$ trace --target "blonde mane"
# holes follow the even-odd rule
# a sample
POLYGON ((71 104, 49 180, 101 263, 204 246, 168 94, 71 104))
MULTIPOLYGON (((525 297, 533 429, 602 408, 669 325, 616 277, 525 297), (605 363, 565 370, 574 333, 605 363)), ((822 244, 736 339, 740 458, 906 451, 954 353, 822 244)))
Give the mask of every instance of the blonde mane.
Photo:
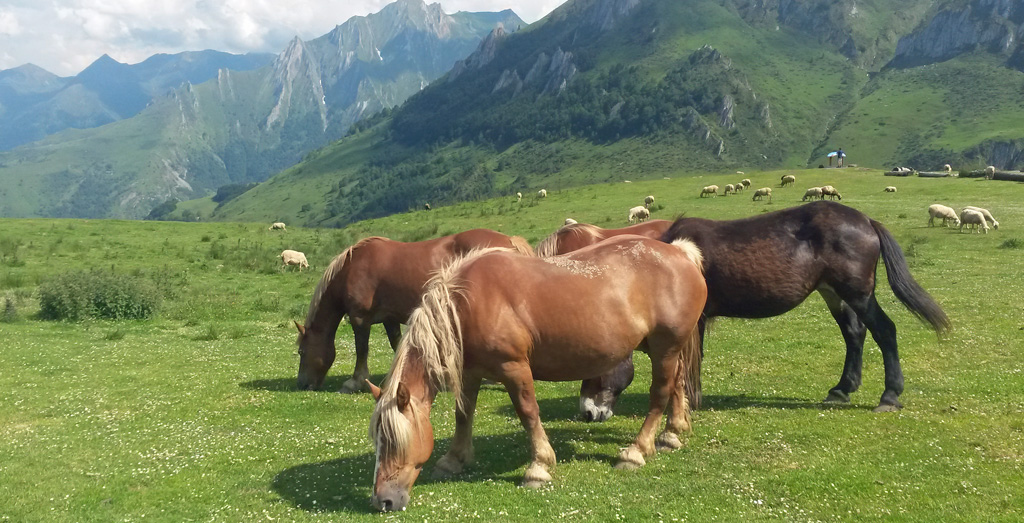
POLYGON ((685 239, 677 239, 671 242, 671 245, 675 246, 682 250, 688 259, 696 265, 702 275, 705 274, 704 270, 702 250, 692 241, 684 238, 685 239))
POLYGON ((341 271, 345 264, 351 260, 354 250, 371 241, 383 240, 387 240, 387 238, 376 236, 363 238, 335 257, 330 263, 316 286, 309 306, 305 323, 305 327, 309 327, 318 310, 323 298, 334 279, 341 271))
MULTIPOLYGON (((415 352, 424 368, 424 375, 429 387, 450 390, 455 397, 458 407, 462 407, 463 364, 462 351, 461 324, 454 297, 463 291, 462 281, 456 276, 466 264, 484 255, 495 252, 518 252, 513 248, 493 247, 472 250, 456 258, 438 271, 426 284, 420 307, 414 310, 409 319, 408 328, 400 343, 372 417, 370 427, 370 436, 378 447, 385 444, 400 455, 407 448, 411 435, 411 426, 408 419, 398 410, 396 397, 399 383, 411 353, 415 352)), ((416 409, 416 402, 411 402, 412 407, 416 409)))
POLYGON ((558 247, 561 235, 571 233, 580 236, 587 234, 593 239, 598 240, 604 239, 603 230, 596 226, 589 224, 579 223, 562 226, 557 230, 539 243, 536 249, 536 255, 539 257, 548 257, 558 255, 558 247))

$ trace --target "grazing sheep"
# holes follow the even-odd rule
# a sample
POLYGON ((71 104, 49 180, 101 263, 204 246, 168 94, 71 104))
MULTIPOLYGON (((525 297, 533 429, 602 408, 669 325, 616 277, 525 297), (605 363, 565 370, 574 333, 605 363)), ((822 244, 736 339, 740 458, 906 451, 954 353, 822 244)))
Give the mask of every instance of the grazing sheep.
POLYGON ((768 202, 770 203, 772 199, 772 189, 768 187, 764 187, 756 190, 752 198, 753 202, 754 201, 761 199, 765 196, 769 197, 768 198, 768 202))
POLYGON ((742 183, 738 183, 734 185, 734 191, 737 193, 742 192, 745 188, 745 187, 742 183))
POLYGON ((889 192, 893 193, 897 192, 897 188, 894 186, 888 186, 884 188, 884 192, 889 192))
POLYGON ((960 213, 960 232, 962 232, 965 225, 971 230, 974 225, 973 229, 975 233, 979 233, 979 227, 986 235, 989 229, 985 217, 981 212, 965 209, 960 213))
POLYGON ((431 210, 431 207, 429 203, 425 203, 424 208, 426 210, 431 210))
POLYGON ((928 212, 930 217, 928 223, 929 226, 934 226, 934 220, 941 217, 943 226, 948 227, 948 222, 953 221, 955 226, 960 226, 960 219, 954 210, 947 206, 940 204, 934 204, 928 207, 928 212))
POLYGON ((795 184, 796 178, 794 175, 785 175, 781 177, 781 186, 784 187, 788 185, 792 185, 795 184))
POLYGON ((842 197, 840 193, 831 185, 826 185, 821 187, 823 197, 828 195, 830 200, 833 200, 837 198, 841 201, 842 197))
POLYGON ((519 202, 522 200, 522 194, 521 192, 517 192, 516 195, 516 201, 519 202))
POLYGON ((547 194, 547 193, 546 189, 540 189, 537 194, 538 198, 546 198, 547 194))
POLYGON ((805 194, 802 199, 802 201, 807 201, 808 199, 812 199, 816 198, 820 200, 824 197, 821 187, 813 187, 806 190, 805 194))
POLYGON ((271 224, 271 226, 267 229, 270 230, 286 230, 286 228, 285 223, 281 222, 275 222, 271 224))
POLYGON ((984 215, 985 218, 997 231, 999 227, 999 223, 994 218, 990 212, 986 209, 974 206, 966 206, 962 209, 977 211, 984 215))
POLYGON ((701 192, 700 197, 704 197, 706 195, 712 195, 717 198, 717 194, 719 187, 716 185, 710 185, 704 187, 701 192))
POLYGON ((564 222, 564 225, 571 225, 579 223, 575 220, 571 218, 566 218, 564 222))
POLYGON ((745 185, 744 186, 744 187, 748 187, 751 185, 751 181, 748 179, 743 179, 742 181, 741 179, 741 184, 745 185))
POLYGON ((650 218, 650 212, 646 207, 642 206, 637 206, 630 209, 628 213, 628 219, 629 223, 640 222, 645 221, 650 218))
POLYGON ((645 203, 645 207, 649 208, 655 201, 655 199, 653 195, 649 195, 647 196, 646 196, 644 201, 645 203))
POLYGON ((736 171, 736 174, 743 175, 746 173, 742 171, 736 171))
POLYGON ((723 191, 723 195, 727 195, 736 191, 735 186, 732 184, 728 184, 724 186, 723 191))
POLYGON ((950 164, 944 164, 943 166, 943 170, 948 173, 950 173, 952 172, 952 168, 950 164))
POLYGON ((284 266, 293 265, 298 265, 300 272, 302 268, 308 268, 309 266, 304 253, 292 250, 285 250, 278 256, 282 259, 284 266))
POLYGON ((987 179, 992 179, 994 176, 996 169, 994 166, 990 165, 985 168, 985 174, 987 179))

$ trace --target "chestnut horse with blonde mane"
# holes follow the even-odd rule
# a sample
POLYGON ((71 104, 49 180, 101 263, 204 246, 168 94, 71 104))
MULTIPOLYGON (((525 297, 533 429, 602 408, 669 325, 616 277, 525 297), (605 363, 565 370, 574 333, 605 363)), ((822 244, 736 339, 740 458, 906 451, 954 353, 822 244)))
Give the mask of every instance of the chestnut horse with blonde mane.
POLYGON ((543 240, 537 245, 536 252, 537 256, 544 257, 565 254, 614 236, 631 234, 638 235, 658 240, 671 226, 672 222, 667 220, 649 220, 646 222, 618 229, 605 229, 594 225, 582 223, 576 223, 563 226, 543 240))
POLYGON ((300 361, 297 382, 299 390, 319 389, 336 356, 335 336, 342 317, 348 315, 355 338, 356 360, 353 376, 343 384, 342 392, 354 392, 365 388, 365 380, 370 377, 367 362, 371 324, 383 323, 392 348, 397 348, 401 334, 400 324, 406 322, 413 309, 419 305, 424 286, 433 273, 458 256, 479 248, 490 247, 507 247, 525 255, 533 256, 532 249, 524 238, 509 236, 488 229, 475 229, 448 236, 419 242, 404 243, 381 237, 372 237, 361 240, 336 257, 326 269, 313 294, 304 326, 297 323, 300 361))
POLYGON ((371 387, 377 402, 370 424, 370 435, 377 450, 372 504, 381 511, 404 510, 413 484, 433 449, 434 439, 429 414, 438 390, 448 387, 456 397, 456 426, 451 448, 436 464, 435 475, 457 475, 473 458, 472 423, 482 378, 502 382, 530 439, 531 459, 523 484, 534 488, 551 481, 549 470, 555 463, 555 454, 541 425, 533 380, 557 381, 580 380, 606 373, 640 346, 653 361, 649 411, 636 440, 620 454, 619 468, 639 468, 655 450, 680 448, 679 434, 690 429, 687 391, 699 352, 697 325, 706 297, 700 251, 686 239, 671 244, 636 236, 620 236, 561 257, 529 258, 491 249, 469 255, 441 271, 429 284, 420 307, 414 311, 383 389, 371 387), (655 442, 655 432, 667 405, 669 413, 666 428, 655 442))

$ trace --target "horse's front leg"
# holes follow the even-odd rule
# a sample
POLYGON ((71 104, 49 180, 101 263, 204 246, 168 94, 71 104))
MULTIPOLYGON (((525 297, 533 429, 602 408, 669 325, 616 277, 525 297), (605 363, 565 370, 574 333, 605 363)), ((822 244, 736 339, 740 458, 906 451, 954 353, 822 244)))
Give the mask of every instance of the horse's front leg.
POLYGON ((370 378, 367 361, 369 348, 370 326, 358 320, 350 318, 354 335, 354 339, 356 352, 356 360, 355 367, 352 378, 344 382, 340 391, 344 393, 351 393, 368 390, 364 382, 370 378))
POLYGON ((478 377, 466 377, 461 393, 461 406, 456 407, 456 428, 451 447, 447 453, 436 463, 433 474, 434 478, 444 478, 461 473, 464 466, 470 464, 473 460, 472 432, 474 415, 478 396, 482 380, 478 377))
POLYGON ((550 470, 555 465, 555 455, 540 421, 539 410, 535 394, 532 372, 529 366, 524 363, 510 368, 507 372, 503 382, 524 428, 530 438, 531 450, 531 462, 524 475, 523 486, 537 488, 551 481, 550 470))
POLYGON ((824 299, 832 315, 839 326, 846 345, 847 351, 842 375, 837 385, 830 390, 824 401, 828 403, 849 403, 851 394, 861 386, 863 349, 867 328, 854 310, 832 291, 827 289, 819 289, 819 293, 824 299))
POLYGON ((655 450, 655 432, 667 405, 677 385, 676 380, 679 364, 679 357, 677 351, 651 351, 652 364, 652 383, 650 391, 649 411, 634 442, 620 453, 616 468, 629 470, 641 467, 646 464, 644 457, 654 454, 655 450))

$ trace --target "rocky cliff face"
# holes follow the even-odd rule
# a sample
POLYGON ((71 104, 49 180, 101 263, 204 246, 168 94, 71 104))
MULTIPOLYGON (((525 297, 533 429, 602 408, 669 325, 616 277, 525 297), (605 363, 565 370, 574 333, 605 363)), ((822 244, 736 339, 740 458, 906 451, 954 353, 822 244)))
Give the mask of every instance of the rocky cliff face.
POLYGON ((944 61, 964 53, 982 50, 1006 56, 1008 64, 1022 70, 1020 57, 1024 54, 1020 41, 1024 36, 1024 3, 1012 0, 974 0, 965 4, 958 4, 939 11, 912 33, 900 39, 889 67, 906 68, 944 61))

